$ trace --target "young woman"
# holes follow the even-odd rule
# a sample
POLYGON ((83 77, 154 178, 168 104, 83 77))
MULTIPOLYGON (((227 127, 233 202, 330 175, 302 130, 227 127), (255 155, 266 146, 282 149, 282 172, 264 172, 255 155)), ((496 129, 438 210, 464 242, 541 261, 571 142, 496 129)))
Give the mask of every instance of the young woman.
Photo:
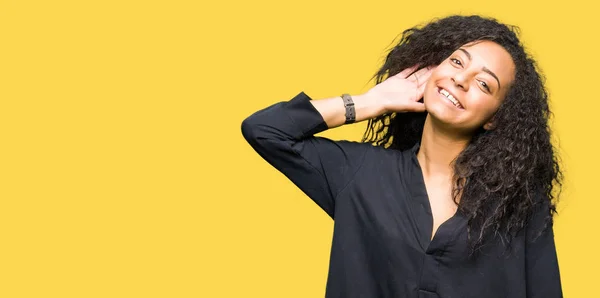
POLYGON ((552 227, 556 199, 552 190, 561 186, 561 173, 550 138, 548 96, 535 63, 527 54, 517 36, 518 29, 481 16, 449 16, 405 31, 376 76, 377 85, 364 94, 313 100, 303 92, 288 101, 277 103, 253 114, 242 122, 242 133, 251 146, 267 161, 284 174, 334 219, 334 230, 326 297, 545 297, 562 297, 561 283, 552 227), (363 142, 335 141, 313 134, 345 124, 369 120, 363 142))

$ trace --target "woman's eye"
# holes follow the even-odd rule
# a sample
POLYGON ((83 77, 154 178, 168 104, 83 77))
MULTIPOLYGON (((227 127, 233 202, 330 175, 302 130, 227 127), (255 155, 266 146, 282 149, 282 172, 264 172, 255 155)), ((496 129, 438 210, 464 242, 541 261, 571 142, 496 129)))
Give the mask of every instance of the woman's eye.
POLYGON ((451 58, 450 60, 455 63, 459 65, 461 65, 461 63, 458 59, 454 58, 451 58))
POLYGON ((481 81, 480 80, 480 84, 489 92, 490 92, 490 88, 489 87, 485 82, 481 81))

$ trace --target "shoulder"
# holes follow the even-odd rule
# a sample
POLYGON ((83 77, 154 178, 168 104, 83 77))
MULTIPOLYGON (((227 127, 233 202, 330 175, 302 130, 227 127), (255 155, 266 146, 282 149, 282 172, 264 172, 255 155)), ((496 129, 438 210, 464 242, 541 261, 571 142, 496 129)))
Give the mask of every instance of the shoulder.
POLYGON ((355 146, 361 147, 364 153, 363 162, 363 169, 367 172, 372 173, 389 174, 390 172, 397 173, 403 173, 414 168, 415 162, 411 149, 403 150, 395 149, 369 143, 361 143, 359 144, 355 144, 355 146))

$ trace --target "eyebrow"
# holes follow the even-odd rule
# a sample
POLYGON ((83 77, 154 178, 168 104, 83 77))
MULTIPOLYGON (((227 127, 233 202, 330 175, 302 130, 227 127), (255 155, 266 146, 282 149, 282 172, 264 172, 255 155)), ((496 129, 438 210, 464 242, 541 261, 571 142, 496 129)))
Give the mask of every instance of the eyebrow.
MULTIPOLYGON (((501 85, 499 80, 497 76, 489 69, 485 67, 483 67, 482 70, 487 73, 494 77, 498 83, 498 84, 499 89, 501 85)), ((459 50, 460 50, 465 53, 465 54, 468 58, 470 60, 472 59, 471 55, 467 50, 463 48, 459 48, 459 50)))

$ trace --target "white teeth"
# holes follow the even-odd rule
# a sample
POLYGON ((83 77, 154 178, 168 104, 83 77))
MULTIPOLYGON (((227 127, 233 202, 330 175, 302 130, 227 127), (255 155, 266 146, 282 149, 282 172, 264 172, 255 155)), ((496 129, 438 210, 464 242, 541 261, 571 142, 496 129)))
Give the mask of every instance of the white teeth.
POLYGON ((462 106, 449 92, 444 89, 440 89, 439 93, 443 94, 445 96, 456 106, 460 108, 462 108, 462 106))

